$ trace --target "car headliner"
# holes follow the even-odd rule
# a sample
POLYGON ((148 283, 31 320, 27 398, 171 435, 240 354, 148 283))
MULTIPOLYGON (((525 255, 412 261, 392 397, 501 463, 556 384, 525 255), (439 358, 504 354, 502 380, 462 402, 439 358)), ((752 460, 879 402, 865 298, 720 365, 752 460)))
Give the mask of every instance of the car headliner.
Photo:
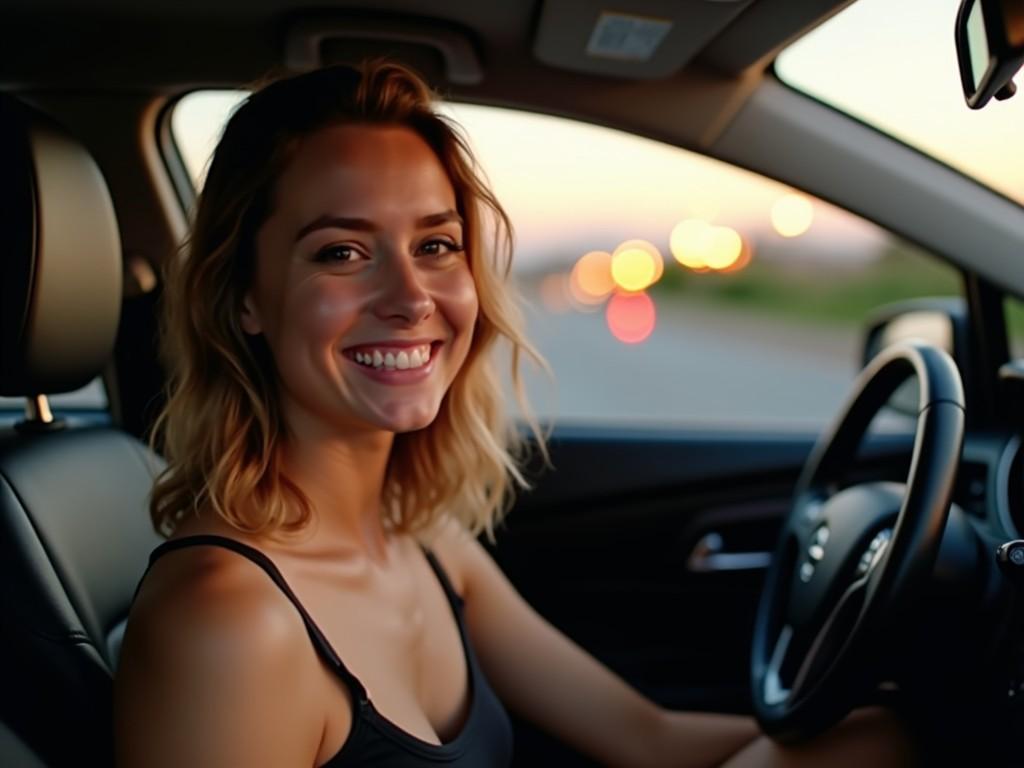
POLYGON ((284 67, 297 34, 304 28, 342 31, 320 49, 325 59, 377 53, 412 56, 451 99, 532 109, 619 128, 715 156, 784 181, 860 214, 1023 295, 1024 269, 1016 266, 1024 249, 1024 209, 943 165, 778 83, 769 63, 783 46, 848 4, 848 0, 627 0, 615 3, 614 12, 675 19, 682 35, 676 44, 677 66, 666 76, 650 77, 641 65, 590 60, 580 50, 603 6, 596 0, 546 0, 493 2, 383 0, 372 5, 339 1, 313 11, 295 0, 147 0, 144 5, 120 0, 6 0, 0 31, 0 86, 44 108, 79 135, 96 156, 108 178, 121 219, 125 247, 159 260, 185 231, 179 198, 163 172, 152 136, 160 134, 160 106, 167 98, 197 87, 239 87, 284 67), (410 27, 441 38, 449 34, 462 41, 480 69, 479 83, 435 62, 436 52, 408 42, 410 27), (375 30, 359 38, 351 30, 375 30))

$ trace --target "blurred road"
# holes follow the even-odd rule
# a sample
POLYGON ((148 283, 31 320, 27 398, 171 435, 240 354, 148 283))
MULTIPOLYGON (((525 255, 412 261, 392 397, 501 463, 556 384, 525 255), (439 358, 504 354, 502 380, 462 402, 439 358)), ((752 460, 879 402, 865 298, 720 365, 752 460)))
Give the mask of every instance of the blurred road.
POLYGON ((658 300, 656 329, 642 344, 629 345, 616 340, 608 329, 603 312, 548 314, 530 297, 534 308, 528 312, 528 334, 554 369, 556 388, 541 373, 529 372, 526 385, 535 409, 541 417, 556 414, 562 423, 577 421, 681 426, 750 427, 818 430, 836 414, 859 367, 861 332, 857 327, 800 325, 799 321, 658 300))

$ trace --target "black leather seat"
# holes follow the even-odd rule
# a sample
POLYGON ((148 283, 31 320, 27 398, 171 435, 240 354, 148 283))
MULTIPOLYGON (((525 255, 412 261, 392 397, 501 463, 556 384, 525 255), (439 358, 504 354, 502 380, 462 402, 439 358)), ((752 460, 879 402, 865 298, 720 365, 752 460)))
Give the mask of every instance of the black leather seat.
POLYGON ((8 768, 44 768, 44 764, 15 733, 0 722, 0 764, 8 768))
POLYGON ((118 229, 111 199, 99 169, 84 149, 46 118, 5 96, 0 99, 0 395, 27 397, 37 417, 0 435, 0 717, 51 765, 112 765, 111 683, 129 605, 151 549, 160 541, 147 514, 147 497, 159 460, 139 441, 110 427, 79 428, 45 421, 46 407, 36 396, 76 390, 100 374, 112 351, 121 304, 121 255, 118 229))

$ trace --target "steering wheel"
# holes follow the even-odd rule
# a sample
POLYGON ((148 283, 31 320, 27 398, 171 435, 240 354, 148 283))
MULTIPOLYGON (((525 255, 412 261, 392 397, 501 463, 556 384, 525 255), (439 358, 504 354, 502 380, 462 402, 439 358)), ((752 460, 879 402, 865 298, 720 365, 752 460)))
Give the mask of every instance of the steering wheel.
POLYGON ((870 660, 890 622, 912 602, 929 580, 948 515, 963 439, 965 415, 963 388, 956 365, 946 352, 924 343, 911 342, 891 346, 875 357, 858 377, 837 421, 819 438, 804 467, 766 579, 755 623, 751 666, 754 712, 764 732, 783 743, 805 739, 841 720, 854 706, 873 682, 870 660), (871 422, 899 385, 915 375, 919 385, 919 409, 911 463, 906 483, 874 482, 843 487, 842 481, 871 422))

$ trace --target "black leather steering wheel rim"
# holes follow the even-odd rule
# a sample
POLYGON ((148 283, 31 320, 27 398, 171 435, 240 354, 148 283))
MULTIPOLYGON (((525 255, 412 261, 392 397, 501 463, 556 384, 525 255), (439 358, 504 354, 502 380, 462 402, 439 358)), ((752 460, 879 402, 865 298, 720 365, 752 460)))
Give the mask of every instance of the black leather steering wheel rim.
POLYGON ((781 742, 804 740, 842 719, 856 704, 872 680, 869 657, 886 625, 904 609, 930 578, 948 514, 963 443, 965 412, 963 386, 955 363, 945 351, 924 343, 912 342, 890 346, 875 357, 859 375, 839 416, 818 440, 803 469, 766 578, 756 617, 751 662, 753 710, 764 732, 781 742), (918 379, 920 399, 911 463, 906 483, 872 483, 843 487, 843 479, 871 422, 896 389, 913 375, 918 379))

